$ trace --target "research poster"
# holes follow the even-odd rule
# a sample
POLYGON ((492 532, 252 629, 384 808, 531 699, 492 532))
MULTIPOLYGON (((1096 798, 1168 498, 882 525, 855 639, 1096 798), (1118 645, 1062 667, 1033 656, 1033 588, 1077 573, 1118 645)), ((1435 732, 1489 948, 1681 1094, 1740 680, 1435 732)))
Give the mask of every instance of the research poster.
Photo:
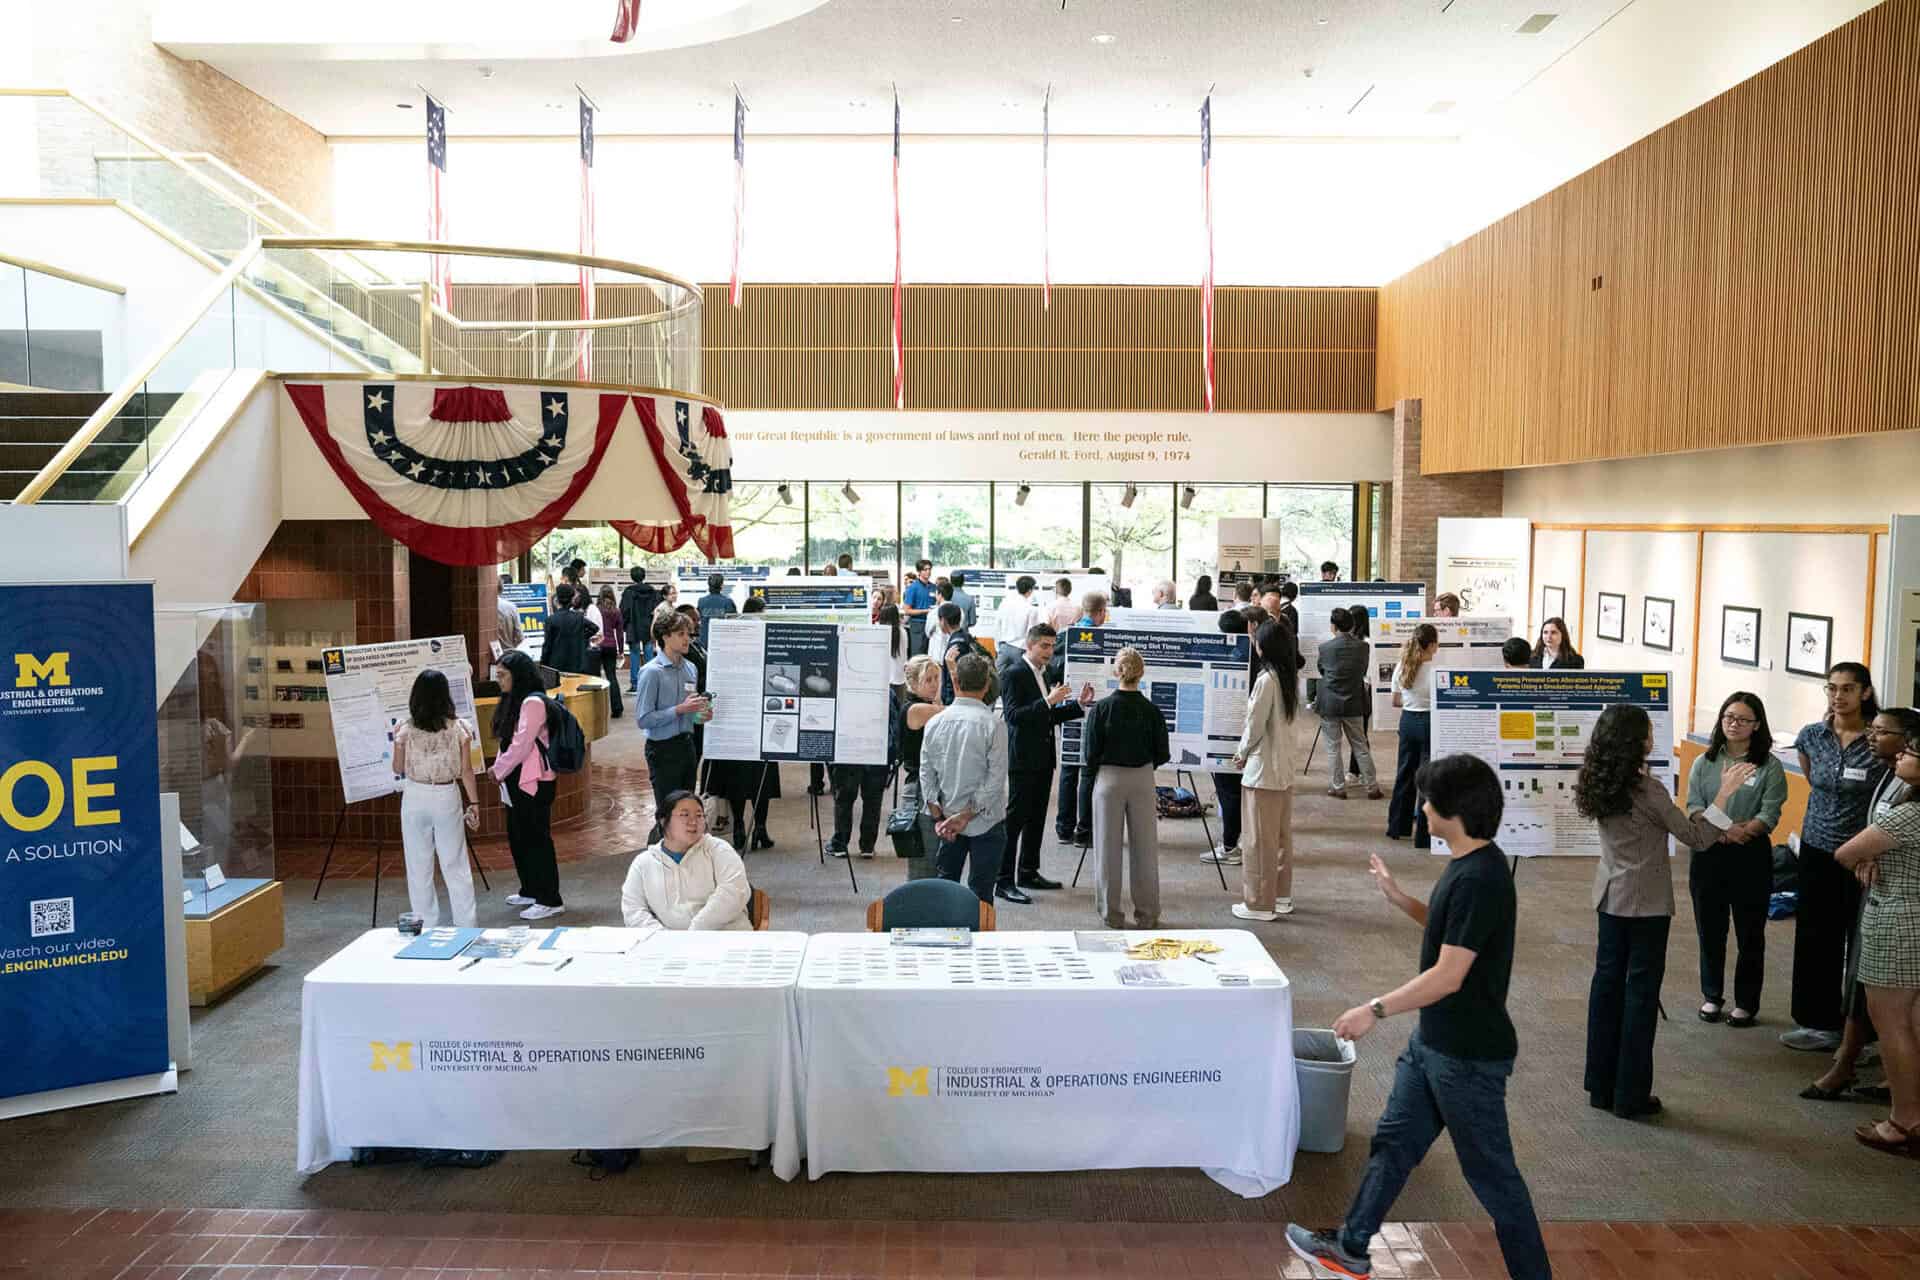
POLYGON ((997 631, 1000 610, 1006 600, 1015 598, 1015 585, 1022 576, 1031 576, 1036 584, 1031 600, 1044 613, 1051 610, 1057 599, 1054 586, 1063 577, 1071 582, 1071 598, 1077 605, 1089 591, 1107 592, 1110 584, 1107 575, 1063 569, 993 569, 960 567, 940 572, 948 577, 955 572, 965 575, 964 590, 975 599, 978 617, 971 630, 976 637, 995 638, 997 631))
POLYGON ((1506 617, 1461 617, 1451 619, 1443 618, 1382 619, 1373 625, 1372 676, 1374 683, 1374 728, 1393 729, 1398 723, 1400 711, 1392 706, 1393 677, 1406 641, 1423 622, 1434 625, 1439 636, 1439 649, 1433 663, 1439 668, 1502 668, 1501 645, 1514 634, 1512 620, 1506 617))
POLYGON ((1306 660, 1304 674, 1310 678, 1317 678, 1316 658, 1319 644, 1331 635, 1330 620, 1334 609, 1362 605, 1368 608, 1370 633, 1380 622, 1425 618, 1426 584, 1418 582, 1303 582, 1297 583, 1299 595, 1295 602, 1300 622, 1298 638, 1301 654, 1306 660))
POLYGON ((708 630, 708 689, 714 700, 714 714, 704 733, 704 754, 708 759, 886 764, 890 703, 890 631, 872 624, 793 621, 750 616, 714 618, 708 630))
POLYGON ((1442 517, 1437 521, 1435 594, 1451 592, 1460 598, 1462 615, 1505 616, 1526 622, 1529 616, 1531 524, 1526 518, 1482 518, 1442 517))
POLYGON ((349 804, 398 792, 399 784, 392 771, 393 732, 407 720, 409 700, 415 677, 428 666, 442 671, 450 684, 456 715, 479 739, 470 668, 464 636, 450 636, 322 650, 322 663, 345 802, 349 804))
MULTIPOLYGON (((1169 730, 1169 770, 1233 772, 1232 758, 1244 726, 1249 692, 1249 639, 1243 634, 1154 630, 1112 626, 1096 628, 1070 627, 1065 638, 1064 673, 1076 699, 1089 689, 1097 700, 1117 688, 1111 665, 1119 650, 1132 646, 1142 654, 1146 668, 1139 690, 1162 712, 1169 730)), ((1080 764, 1083 719, 1061 725, 1061 759, 1066 764, 1080 764)))
MULTIPOLYGON (((1432 730, 1433 757, 1463 752, 1480 757, 1496 769, 1506 803, 1497 842, 1506 854, 1521 856, 1594 856, 1600 852, 1597 826, 1573 810, 1573 787, 1594 725, 1606 707, 1622 704, 1642 706, 1651 719, 1655 751, 1647 767, 1671 791, 1675 781, 1670 673, 1579 670, 1465 670, 1442 668, 1437 674, 1432 730)), ((1444 842, 1435 837, 1434 853, 1445 854, 1444 842)))
POLYGON ((870 588, 865 580, 834 577, 805 578, 794 577, 780 580, 748 583, 745 596, 764 600, 767 614, 802 612, 826 616, 842 616, 867 621, 870 610, 870 588))
POLYGON ((708 578, 713 574, 720 574, 723 580, 722 591, 738 605, 744 603, 748 586, 767 582, 772 576, 772 567, 763 565, 710 564, 680 564, 675 571, 675 582, 682 602, 695 603, 708 592, 708 578))
POLYGON ((521 647, 537 658, 542 651, 548 598, 544 586, 537 583, 507 583, 498 588, 500 596, 509 602, 515 610, 522 630, 523 640, 521 647))
POLYGON ((62 584, 58 586, 0 586, 0 655, 7 676, 0 683, 0 823, 0 1021, 10 1042, 0 1060, 0 1099, 164 1073, 170 1069, 157 749, 154 609, 150 583, 62 584))
POLYGON ((1281 520, 1271 517, 1224 517, 1216 520, 1216 546, 1215 595, 1224 597, 1231 594, 1231 587, 1242 581, 1255 582, 1280 575, 1281 555, 1281 520))

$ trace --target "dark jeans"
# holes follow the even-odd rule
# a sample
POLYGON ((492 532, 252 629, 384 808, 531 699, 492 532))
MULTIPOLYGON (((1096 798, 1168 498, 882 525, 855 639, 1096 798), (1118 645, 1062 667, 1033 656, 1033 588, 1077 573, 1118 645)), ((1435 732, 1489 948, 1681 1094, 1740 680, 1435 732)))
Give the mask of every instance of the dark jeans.
POLYGON ((1221 847, 1225 849, 1237 848, 1240 840, 1242 825, 1242 792, 1240 775, 1233 773, 1212 773, 1212 778, 1216 794, 1221 825, 1221 847))
POLYGON ((1725 1003, 1725 954, 1730 916, 1737 950, 1733 989, 1733 1006, 1752 1014, 1758 1011, 1764 976, 1765 931, 1772 884, 1771 839, 1764 836, 1744 844, 1716 844, 1690 855, 1689 888, 1694 908, 1700 959, 1700 983, 1703 1000, 1717 1005, 1725 1003))
POLYGON ((1367 1166, 1341 1231, 1344 1247, 1362 1257, 1410 1175, 1444 1128, 1451 1136, 1463 1175, 1492 1220, 1509 1274, 1517 1280, 1544 1280, 1552 1270, 1527 1186, 1518 1169, 1511 1145, 1505 1101, 1513 1059, 1476 1060, 1453 1057, 1428 1048, 1416 1030, 1397 1064, 1394 1086, 1374 1136, 1367 1166))
POLYGON ((1056 835, 1063 841, 1087 842, 1091 840, 1093 775, 1089 772, 1084 778, 1082 769, 1076 765, 1063 765, 1059 767, 1055 819, 1056 835))
POLYGON ((881 819, 885 788, 890 771, 883 765, 834 765, 831 769, 834 818, 833 841, 837 847, 845 848, 851 835, 854 803, 857 795, 862 803, 858 850, 869 854, 875 850, 881 819))
POLYGON ((1430 758, 1431 720, 1429 712, 1403 711, 1400 719, 1397 762, 1388 813, 1386 833, 1389 837, 1403 837, 1412 834, 1416 848, 1430 847, 1430 840, 1424 811, 1416 785, 1417 772, 1430 758))
POLYGON ((927 654, 929 647, 929 638, 925 630, 925 620, 923 616, 903 617, 903 625, 907 632, 909 657, 927 654))
POLYGON ((666 740, 646 740, 644 750, 656 812, 654 827, 648 839, 649 844, 660 839, 666 818, 665 797, 678 789, 695 790, 698 760, 693 734, 685 733, 666 740))
POLYGON ((550 820, 556 785, 553 781, 541 782, 533 795, 520 791, 517 772, 509 783, 511 802, 507 814, 507 833, 512 857, 520 882, 520 893, 543 906, 561 906, 556 850, 551 837, 550 820))
POLYGON ((991 902, 1006 844, 1006 825, 1003 821, 982 834, 970 836, 963 834, 951 841, 941 841, 936 859, 939 877, 959 883, 963 864, 967 870, 967 884, 983 902, 991 902))
POLYGON ((650 643, 628 642, 629 666, 628 693, 637 692, 637 681, 641 668, 652 658, 653 648, 650 643))
POLYGON ((1006 822, 1008 834, 1008 848, 1002 863, 999 880, 1002 885, 1013 885, 1017 875, 1022 878, 1038 875, 1041 870, 1041 847, 1044 839, 1047 810, 1051 799, 1053 769, 1050 765, 1045 769, 1012 771, 1009 775, 1009 795, 1006 822))
POLYGON ((1791 1016, 1801 1027, 1838 1033, 1842 1028, 1847 946, 1862 892, 1855 877, 1836 862, 1832 851, 1802 843, 1798 857, 1799 900, 1795 918, 1791 1003, 1791 1016))
POLYGON ((603 677, 609 685, 610 705, 610 716, 617 718, 623 715, 624 709, 622 694, 618 681, 619 649, 596 648, 591 651, 595 673, 603 677))
POLYGON ((1645 1101, 1652 1093, 1654 1044, 1671 916, 1624 917, 1598 910, 1598 940, 1594 975, 1590 984, 1585 1087, 1593 1098, 1621 1112, 1645 1101))

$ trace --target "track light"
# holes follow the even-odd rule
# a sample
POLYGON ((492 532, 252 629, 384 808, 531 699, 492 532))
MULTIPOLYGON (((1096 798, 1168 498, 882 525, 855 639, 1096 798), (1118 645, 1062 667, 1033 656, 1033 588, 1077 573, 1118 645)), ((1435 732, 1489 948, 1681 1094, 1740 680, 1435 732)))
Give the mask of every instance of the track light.
POLYGON ((1120 504, 1124 508, 1131 508, 1138 494, 1138 489, 1136 484, 1129 482, 1125 488, 1120 504))
POLYGON ((1015 506, 1024 506, 1031 492, 1031 485, 1023 483, 1018 486, 1016 493, 1015 502, 1015 506))
POLYGON ((792 505, 793 501, 793 497, 790 485, 784 483, 776 487, 776 491, 782 503, 786 505, 792 505))
POLYGON ((861 501, 860 496, 849 481, 842 486, 841 495, 851 504, 857 504, 861 501))
POLYGON ((1197 496, 1195 488, 1190 485, 1185 485, 1182 490, 1180 505, 1182 509, 1190 509, 1197 496))

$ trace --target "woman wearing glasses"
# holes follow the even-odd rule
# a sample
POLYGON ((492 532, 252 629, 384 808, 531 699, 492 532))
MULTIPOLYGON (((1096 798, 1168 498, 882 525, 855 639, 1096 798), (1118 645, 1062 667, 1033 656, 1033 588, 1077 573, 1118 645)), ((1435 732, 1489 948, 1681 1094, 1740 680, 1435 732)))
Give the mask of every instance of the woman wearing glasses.
POLYGON ((1690 769, 1687 808, 1690 814, 1700 815, 1714 802, 1727 764, 1749 762, 1756 772, 1724 805, 1733 825, 1714 843, 1691 852, 1689 880, 1698 940, 1702 1002, 1698 1015, 1701 1021, 1748 1029, 1755 1023, 1764 975, 1765 928, 1772 887, 1771 833, 1778 824, 1788 791, 1784 768, 1771 752, 1772 738, 1763 703, 1756 695, 1741 690, 1724 700, 1707 752, 1690 769), (1731 1010, 1725 1008, 1725 953, 1730 915, 1737 953, 1731 1010))

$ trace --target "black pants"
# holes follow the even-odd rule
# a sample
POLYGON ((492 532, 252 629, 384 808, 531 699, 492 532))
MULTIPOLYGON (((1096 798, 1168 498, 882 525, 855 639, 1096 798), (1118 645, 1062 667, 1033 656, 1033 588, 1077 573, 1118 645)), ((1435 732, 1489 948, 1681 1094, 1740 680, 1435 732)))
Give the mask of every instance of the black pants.
POLYGON ((562 906, 555 848, 551 835, 550 820, 556 785, 553 781, 541 782, 533 795, 520 790, 517 771, 509 783, 511 802, 507 814, 507 833, 512 857, 520 882, 519 893, 544 906, 562 906))
POLYGON ((1772 885, 1771 838, 1761 837, 1743 844, 1716 844, 1690 855, 1689 883, 1699 944, 1700 985, 1704 1003, 1725 1004, 1725 954, 1730 916, 1737 954, 1733 987, 1733 1006, 1750 1013, 1757 1013, 1764 977, 1765 930, 1772 885))
MULTIPOLYGON (((749 806, 749 797, 739 796, 728 800, 732 821, 732 829, 737 850, 742 853, 749 852, 749 841, 746 817, 749 806)), ((753 816, 751 831, 757 836, 765 833, 769 801, 764 795, 753 800, 751 805, 753 816)))
POLYGON ((1057 790, 1055 821, 1055 832, 1062 841, 1090 842, 1091 838, 1093 777, 1090 772, 1083 778, 1083 770, 1078 765, 1061 765, 1058 771, 1059 778, 1057 790))
POLYGON ((592 651, 595 673, 601 676, 608 682, 610 693, 610 715, 614 718, 620 718, 625 710, 618 675, 620 653, 618 649, 597 648, 592 651))
POLYGON ((859 850, 863 853, 872 853, 876 845, 882 813, 885 789, 889 771, 885 765, 833 765, 831 769, 834 819, 833 842, 836 848, 846 848, 852 831, 854 803, 857 795, 861 803, 859 850))
POLYGON ((1041 870, 1041 847, 1044 839, 1047 811, 1052 798, 1053 767, 1043 769, 1010 771, 1008 804, 1006 817, 1007 847, 1001 863, 999 884, 1012 886, 1017 879, 1038 875, 1041 870))
POLYGON ((1671 916, 1623 917, 1599 911, 1595 972, 1590 985, 1585 1086, 1591 1097, 1622 1112, 1646 1100, 1653 1090, 1653 1052, 1671 916))
POLYGON ((818 762, 809 763, 809 784, 808 791, 809 795, 825 794, 827 790, 826 781, 826 766, 818 762))
POLYGON ((656 820, 649 838, 649 844, 660 840, 668 815, 665 809, 665 797, 677 790, 695 790, 697 780, 698 760, 693 735, 688 732, 666 740, 647 739, 644 750, 656 812, 656 820))
POLYGON ((1842 1028, 1847 945, 1859 904, 1861 890, 1854 876, 1836 862, 1832 851, 1802 843, 1798 859, 1799 899, 1795 922, 1791 1004, 1791 1016, 1800 1027, 1838 1033, 1842 1028))
POLYGON ((1430 840, 1424 811, 1416 784, 1418 770, 1429 760, 1431 737, 1430 712, 1403 711, 1400 719, 1397 762, 1388 813, 1386 834, 1390 837, 1403 837, 1412 834, 1415 848, 1429 848, 1430 840))
POLYGON ((1242 798, 1241 775, 1233 773, 1212 773, 1212 778, 1217 799, 1221 830, 1220 846, 1224 849, 1237 848, 1241 836, 1242 824, 1242 798))

